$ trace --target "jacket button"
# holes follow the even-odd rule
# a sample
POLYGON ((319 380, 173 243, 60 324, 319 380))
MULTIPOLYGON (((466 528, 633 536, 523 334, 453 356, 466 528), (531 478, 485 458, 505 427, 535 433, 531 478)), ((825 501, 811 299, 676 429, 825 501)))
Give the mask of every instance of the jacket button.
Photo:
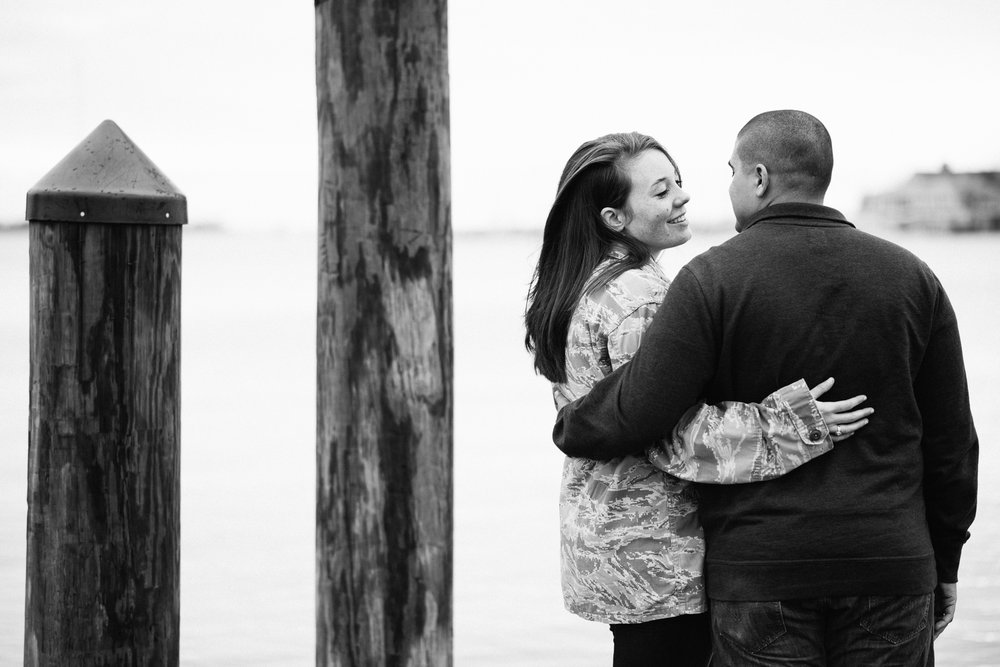
POLYGON ((822 435, 821 431, 817 429, 813 429, 808 433, 810 440, 816 442, 822 440, 822 435))

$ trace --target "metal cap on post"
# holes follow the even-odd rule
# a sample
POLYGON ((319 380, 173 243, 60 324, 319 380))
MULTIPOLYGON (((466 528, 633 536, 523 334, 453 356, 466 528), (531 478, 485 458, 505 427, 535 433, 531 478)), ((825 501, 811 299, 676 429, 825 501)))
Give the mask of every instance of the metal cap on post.
POLYGON ((27 192, 26 219, 30 221, 89 222, 141 224, 185 224, 187 220, 186 198, 124 132, 112 120, 105 120, 27 192))
POLYGON ((114 122, 104 121, 28 192, 30 303, 30 401, 24 665, 129 664, 176 666, 179 660, 181 227, 187 222, 186 199, 114 122))

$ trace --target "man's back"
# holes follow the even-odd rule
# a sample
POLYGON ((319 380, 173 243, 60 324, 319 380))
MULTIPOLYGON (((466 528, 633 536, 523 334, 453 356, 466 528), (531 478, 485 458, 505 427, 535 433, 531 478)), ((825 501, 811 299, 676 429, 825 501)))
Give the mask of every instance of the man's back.
MULTIPOLYGON (((875 412, 869 425, 822 460, 772 483, 735 486, 702 486, 700 514, 709 546, 707 577, 713 599, 756 600, 837 595, 926 593, 934 589, 934 557, 923 497, 925 457, 933 471, 953 464, 976 438, 968 414, 967 390, 960 357, 925 361, 925 355, 960 355, 953 312, 934 274, 918 259, 898 246, 858 231, 833 210, 813 205, 785 204, 767 208, 735 238, 695 259, 684 269, 696 282, 714 331, 711 343, 719 362, 706 388, 707 401, 757 400, 771 388, 804 376, 809 382, 835 375, 839 394, 866 393, 875 412), (922 412, 951 418, 923 448, 922 412)), ((946 568, 955 568, 967 524, 956 529, 936 528, 946 568)), ((955 518, 947 506, 954 502, 959 513, 968 511, 960 498, 936 499, 933 485, 926 489, 934 507, 955 518)))

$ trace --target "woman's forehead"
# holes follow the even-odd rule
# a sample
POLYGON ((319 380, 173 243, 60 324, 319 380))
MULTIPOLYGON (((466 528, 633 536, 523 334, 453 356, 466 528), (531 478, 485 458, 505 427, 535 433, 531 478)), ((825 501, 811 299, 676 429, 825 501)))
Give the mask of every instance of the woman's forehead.
POLYGON ((651 149, 642 152, 627 164, 627 170, 634 187, 648 187, 663 180, 673 181, 676 177, 676 171, 672 162, 662 151, 651 149))

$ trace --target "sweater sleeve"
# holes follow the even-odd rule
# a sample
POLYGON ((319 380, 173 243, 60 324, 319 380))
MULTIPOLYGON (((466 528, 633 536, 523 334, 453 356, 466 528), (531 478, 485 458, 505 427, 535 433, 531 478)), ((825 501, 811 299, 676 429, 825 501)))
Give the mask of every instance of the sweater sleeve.
POLYGON ((767 396, 761 403, 725 402, 719 405, 699 404, 689 409, 674 429, 671 438, 663 440, 648 449, 647 455, 654 465, 671 475, 694 482, 718 484, 737 484, 770 480, 782 476, 806 462, 834 449, 827 426, 804 380, 799 380, 767 396))
POLYGON ((686 267, 677 276, 642 339, 642 343, 630 362, 619 367, 595 385, 588 394, 560 409, 553 433, 553 441, 568 456, 605 460, 630 454, 643 455, 649 445, 667 436, 689 407, 698 403, 714 371, 716 363, 716 337, 710 312, 697 279, 686 267))
POLYGON ((927 520, 934 549, 939 581, 949 583, 956 581, 962 547, 969 536, 968 530, 976 514, 979 442, 971 414, 965 369, 956 317, 944 290, 939 286, 939 296, 929 342, 914 383, 914 389, 923 425, 924 492, 927 520))

